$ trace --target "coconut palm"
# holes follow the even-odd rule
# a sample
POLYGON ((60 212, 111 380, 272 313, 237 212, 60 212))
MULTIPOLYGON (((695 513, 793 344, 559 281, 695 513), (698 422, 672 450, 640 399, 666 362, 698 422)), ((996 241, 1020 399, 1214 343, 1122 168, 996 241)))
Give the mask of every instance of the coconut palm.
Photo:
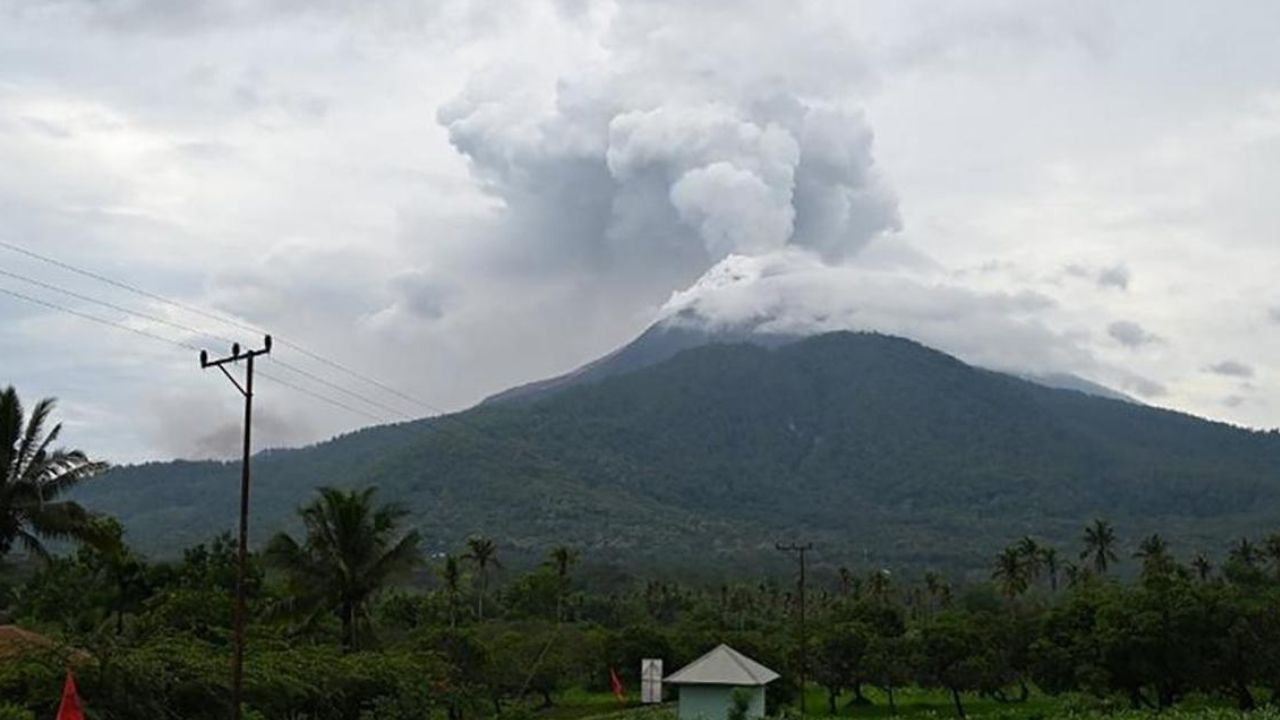
POLYGON ((838 570, 839 580, 840 594, 846 597, 850 594, 854 577, 852 571, 846 566, 840 566, 838 570))
POLYGON ((560 545, 551 550, 548 562, 555 570, 558 582, 556 616, 558 621, 563 620, 563 601, 568 585, 568 579, 570 568, 578 561, 578 552, 568 546, 560 545))
POLYGON ((53 447, 62 430, 61 423, 45 430, 56 403, 51 397, 38 401, 27 419, 15 389, 10 385, 0 395, 0 558, 19 545, 30 554, 41 557, 48 556, 41 539, 94 539, 92 515, 75 502, 57 499, 84 481, 106 469, 106 463, 92 461, 81 451, 53 447))
POLYGON ((1094 570, 1100 575, 1106 573, 1110 565, 1118 561, 1118 557, 1115 550, 1117 541, 1113 527, 1106 521, 1102 519, 1096 519, 1091 526, 1086 527, 1083 538, 1085 547, 1080 556, 1080 560, 1091 560, 1094 570))
POLYGON ((924 576, 925 591, 929 599, 929 608, 930 612, 939 607, 944 607, 949 604, 951 595, 951 588, 946 579, 936 572, 932 571, 927 571, 924 576))
POLYGON ((473 564, 477 571, 478 592, 477 599, 477 619, 484 620, 484 600, 487 593, 490 568, 501 568, 501 564, 497 557, 497 544, 491 539, 480 536, 475 536, 467 540, 467 551, 462 557, 473 564))
POLYGON ((1059 563, 1058 554, 1056 548, 1045 546, 1040 549, 1040 563, 1050 582, 1050 591, 1056 593, 1058 588, 1059 572, 1059 563))
POLYGON ((992 579, 998 583, 1002 594, 1010 601, 1027 590, 1028 586, 1027 568, 1023 554, 1018 546, 1010 546, 1001 552, 997 557, 993 568, 992 579))
POLYGON ((1192 559, 1191 564, 1196 573, 1197 578, 1202 582, 1207 582, 1212 572, 1213 566, 1209 559, 1202 553, 1199 553, 1192 559))
POLYGON ((289 600, 287 609, 313 621, 328 611, 336 614, 341 624, 341 638, 344 651, 352 651, 359 647, 359 625, 367 623, 369 605, 380 591, 397 579, 407 576, 422 560, 419 532, 414 530, 401 534, 399 529, 408 511, 394 504, 375 507, 373 500, 376 488, 348 491, 324 486, 315 501, 299 510, 306 532, 305 540, 301 544, 288 534, 280 533, 271 540, 265 551, 266 561, 284 572, 288 580, 289 600))
POLYGON ((1275 575, 1280 579, 1280 533, 1272 533, 1263 540, 1262 553, 1268 560, 1275 575))
POLYGON ((891 572, 887 569, 881 569, 870 574, 867 579, 867 589, 869 597, 878 604, 883 604, 887 603, 892 589, 891 580, 891 572))
POLYGON ((1156 532, 1139 542, 1139 549, 1132 555, 1142 561, 1142 575, 1149 578, 1166 574, 1172 567, 1172 559, 1169 554, 1167 541, 1156 532))
POLYGON ((1247 538, 1242 538, 1230 549, 1228 557, 1230 561, 1237 563, 1248 568, 1255 568, 1258 564, 1261 558, 1261 554, 1257 546, 1247 538))
POLYGON ((461 590, 462 572, 458 557, 451 554, 446 554, 442 565, 438 568, 437 573, 444 584, 448 597, 449 605, 450 627, 456 627, 458 600, 461 590))
POLYGON ((1042 546, 1032 536, 1025 536, 1017 543, 1016 548, 1023 558, 1026 577, 1029 583, 1039 579, 1042 569, 1042 546))

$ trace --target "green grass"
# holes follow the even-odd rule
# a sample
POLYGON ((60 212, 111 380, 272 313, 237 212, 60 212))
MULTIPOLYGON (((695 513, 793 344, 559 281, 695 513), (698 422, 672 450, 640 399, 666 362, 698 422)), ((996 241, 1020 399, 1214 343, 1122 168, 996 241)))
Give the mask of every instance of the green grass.
MULTIPOLYGON (((853 704, 854 695, 848 692, 838 697, 836 718, 879 718, 954 717, 955 711, 950 693, 911 687, 898 690, 895 694, 897 715, 891 710, 886 693, 874 688, 864 688, 863 695, 871 704, 853 704)), ((1063 700, 1034 692, 1027 701, 1003 703, 970 695, 962 695, 962 702, 968 715, 977 717, 1022 718, 1044 718, 1069 714, 1063 700)), ((806 693, 808 717, 830 717, 827 691, 812 687, 806 693)))
MULTIPOLYGON (((1250 713, 1243 713, 1212 698, 1189 698, 1176 708, 1158 713, 1150 710, 1131 710, 1124 703, 1080 696, 1053 697, 1034 692, 1027 701, 1005 703, 964 694, 962 700, 968 717, 977 720, 1051 720, 1058 718, 1073 720, 1236 720, 1280 720, 1280 708, 1266 707, 1250 713)), ((819 688, 810 688, 806 694, 808 718, 888 718, 948 720, 956 715, 949 693, 912 687, 896 692, 897 716, 890 711, 886 694, 876 689, 864 688, 864 696, 872 703, 868 705, 851 705, 852 693, 842 694, 838 700, 838 714, 832 717, 828 711, 827 693, 819 688)), ((611 693, 592 693, 572 689, 557 698, 557 706, 537 714, 538 720, 676 720, 676 710, 674 701, 660 706, 619 705, 611 693)))

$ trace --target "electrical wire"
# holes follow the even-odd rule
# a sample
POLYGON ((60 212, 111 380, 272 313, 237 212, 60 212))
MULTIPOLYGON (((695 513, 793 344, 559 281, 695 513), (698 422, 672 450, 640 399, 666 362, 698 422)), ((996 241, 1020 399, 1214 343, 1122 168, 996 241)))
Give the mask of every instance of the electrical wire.
MULTIPOLYGON (((261 335, 268 334, 261 328, 218 313, 212 312, 151 292, 139 287, 28 249, 0 239, 0 247, 25 256, 138 295, 235 328, 261 335)), ((282 337, 272 337, 278 342, 316 361, 345 373, 377 388, 432 412, 444 414, 444 411, 376 379, 282 337)))
MULTIPOLYGON (((151 340, 161 342, 190 352, 201 352, 197 346, 130 326, 126 324, 86 313, 55 303, 28 295, 8 288, 0 287, 0 293, 59 312, 93 322, 97 324, 133 333, 151 340)), ((280 385, 329 404, 384 424, 386 419, 352 407, 342 402, 265 373, 258 371, 259 376, 280 385)))
MULTIPOLYGON (((264 335, 269 334, 260 328, 159 295, 138 287, 30 250, 0 239, 0 247, 135 294, 235 328, 264 335)), ((439 414, 440 418, 466 428, 492 442, 504 444, 522 454, 550 465, 557 463, 522 444, 496 437, 457 416, 417 399, 335 361, 322 356, 285 339, 273 337, 277 342, 313 359, 439 414)), ((194 346, 123 324, 96 317, 13 291, 0 288, 0 292, 62 312, 190 350, 200 351, 194 346)), ((0 271, 5 275, 96 304, 202 336, 224 340, 228 339, 177 323, 147 315, 10 272, 0 271)), ((289 363, 274 358, 275 364, 373 406, 408 419, 414 419, 408 414, 349 390, 289 363)), ((355 408, 326 396, 272 376, 263 376, 277 383, 377 422, 388 423, 386 419, 355 408)), ((438 424, 429 424, 433 430, 443 430, 438 424)))
MULTIPOLYGON (((188 333, 220 341, 230 345, 236 342, 228 338, 210 333, 203 330, 112 303, 93 297, 72 291, 66 288, 5 270, 0 268, 0 276, 7 277, 83 301, 188 333)), ((412 420, 412 416, 398 409, 356 393, 285 361, 274 358, 275 363, 287 370, 363 402, 402 418, 412 420)), ((375 416, 365 413, 369 417, 375 416)))

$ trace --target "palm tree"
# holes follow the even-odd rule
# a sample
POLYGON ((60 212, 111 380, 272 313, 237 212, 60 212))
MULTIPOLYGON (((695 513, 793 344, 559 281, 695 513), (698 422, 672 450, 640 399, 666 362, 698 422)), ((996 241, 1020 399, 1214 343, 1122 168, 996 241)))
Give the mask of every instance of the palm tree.
POLYGON ((456 627, 458 599, 461 588, 462 572, 458 557, 451 554, 446 554, 442 565, 437 571, 440 578, 444 583, 448 594, 450 621, 450 628, 456 627))
POLYGON ((1273 573, 1280 579, 1280 533, 1273 533, 1264 538, 1262 552, 1269 561, 1271 565, 1273 573))
POLYGON ((1108 522, 1102 519, 1096 519, 1092 526, 1086 527, 1083 538, 1085 547, 1079 556, 1081 560, 1091 559, 1095 571, 1101 575, 1106 573, 1110 565, 1118 561, 1118 557, 1115 551, 1117 542, 1114 530, 1108 522))
POLYGON ((497 557, 497 544, 491 539, 480 536, 475 536, 467 540, 467 552, 461 557, 474 564, 477 570, 477 580, 479 584, 477 600, 477 616, 479 620, 484 620, 484 600, 487 593, 489 573, 489 568, 501 568, 501 564, 497 557))
POLYGON ((881 569, 870 574, 867 580, 867 588, 869 597, 878 604, 884 604, 888 601, 891 590, 891 575, 889 569, 881 569))
POLYGON ((1168 551, 1168 543, 1159 533, 1154 533, 1140 542, 1138 550, 1132 555, 1143 562, 1142 575, 1149 578, 1162 575, 1171 569, 1172 561, 1168 551))
POLYGON ((1018 546, 1010 546, 1004 550, 997 556, 992 573, 992 579, 998 582, 1002 593, 1010 602, 1028 589, 1028 579, 1024 556, 1018 546))
POLYGON ((1073 562, 1066 562, 1063 567, 1063 574, 1069 588, 1076 588, 1087 578, 1088 574, 1087 568, 1082 568, 1073 562))
POLYGON ((1212 572, 1212 565, 1209 559, 1202 553, 1199 553, 1192 559, 1191 564, 1195 571, 1198 578, 1201 582, 1207 582, 1212 572))
POLYGON ((343 649, 348 652, 359 648, 358 625, 368 619, 368 606, 381 589, 397 579, 406 576, 422 561, 419 534, 415 529, 400 535, 400 526, 408 511, 393 503, 374 508, 373 498, 376 488, 349 491, 323 486, 316 501, 298 510, 307 534, 302 545, 285 533, 277 534, 269 543, 264 554, 267 562, 283 571, 289 580, 290 608, 314 621, 325 612, 334 612, 340 619, 343 649))
POLYGON ((1255 568, 1260 558, 1260 554, 1258 548, 1247 538, 1241 538, 1230 550, 1228 556, 1229 560, 1240 564, 1248 568, 1255 568))
POLYGON ((1042 569, 1042 548, 1036 540, 1030 536, 1024 536, 1017 544, 1016 548, 1023 558, 1026 578, 1029 583, 1038 579, 1042 569))
POLYGON ((563 620, 563 601, 568 585, 569 570, 578 561, 578 552, 567 546, 561 545, 552 549, 549 555, 549 562, 555 570, 558 582, 557 603, 557 609, 556 613, 557 621, 563 620))
POLYGON ((853 582, 853 572, 846 566, 840 566, 838 570, 840 590, 841 595, 847 597, 850 593, 853 582))
POLYGON ((1044 569, 1049 579, 1051 592, 1057 593, 1058 585, 1059 562, 1056 548, 1046 546, 1041 548, 1040 553, 1040 563, 1044 569))
POLYGON ((43 399, 34 407, 29 418, 24 418, 24 410, 14 388, 10 385, 0 395, 0 557, 6 555, 17 543, 31 555, 48 557, 40 538, 87 540, 94 539, 93 516, 76 503, 57 498, 84 481, 106 469, 108 464, 90 460, 82 451, 52 447, 61 433, 61 424, 45 429, 56 403, 52 398, 43 399))
POLYGON ((929 611, 931 612, 937 607, 945 607, 949 602, 951 589, 946 579, 936 572, 932 571, 927 571, 924 576, 924 580, 926 592, 929 599, 929 611))

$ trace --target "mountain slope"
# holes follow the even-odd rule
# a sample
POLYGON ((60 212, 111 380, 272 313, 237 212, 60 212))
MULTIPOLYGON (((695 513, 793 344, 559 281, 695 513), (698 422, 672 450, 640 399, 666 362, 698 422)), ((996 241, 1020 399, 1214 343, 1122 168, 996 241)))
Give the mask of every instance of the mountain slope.
MULTIPOLYGON (((319 484, 379 484, 386 498, 406 501, 434 545, 447 549, 474 531, 493 535, 516 553, 537 554, 562 541, 621 563, 718 566, 777 558, 771 544, 780 537, 811 537, 828 563, 866 561, 915 566, 985 567, 994 548, 1027 532, 1074 544, 1080 526, 1097 514, 1108 515, 1130 538, 1157 528, 1175 538, 1175 549, 1215 551, 1240 534, 1280 523, 1280 438, 1157 409, 1042 386, 974 367, 909 341, 880 335, 833 333, 769 349, 755 345, 711 345, 683 351, 666 361, 524 402, 494 403, 448 418, 366 430, 307 449, 267 453, 255 461, 255 538, 286 525, 293 509, 319 484)), ((136 541, 153 552, 168 552, 232 525, 237 465, 215 463, 170 463, 118 469, 81 493, 91 507, 121 515, 136 541)))
MULTIPOLYGON (((706 322, 694 316, 674 316, 651 326, 632 342, 604 356, 562 375, 520 385, 495 394, 485 399, 482 404, 541 399, 571 387, 594 383, 606 378, 631 372, 668 360, 683 351, 712 344, 748 344, 774 348, 803 339, 806 335, 784 334, 759 330, 761 322, 738 326, 720 326, 708 330, 706 322)), ((1100 397, 1138 402, 1124 394, 1088 380, 1068 373, 1020 374, 1023 379, 1050 388, 1070 390, 1100 397)))

